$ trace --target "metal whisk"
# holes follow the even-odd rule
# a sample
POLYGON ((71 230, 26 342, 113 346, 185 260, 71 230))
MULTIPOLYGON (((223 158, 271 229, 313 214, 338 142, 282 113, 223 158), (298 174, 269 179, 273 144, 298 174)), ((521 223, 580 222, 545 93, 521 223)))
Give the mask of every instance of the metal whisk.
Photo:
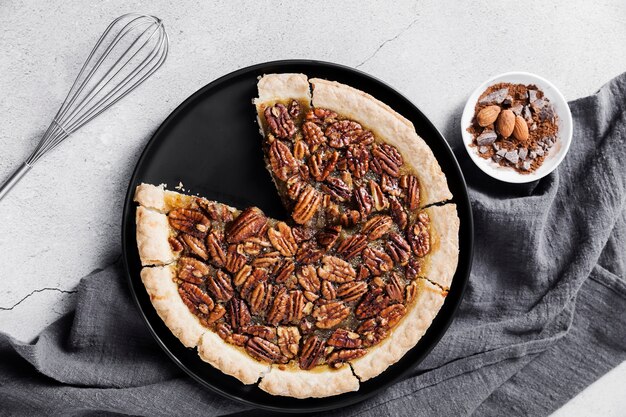
POLYGON ((136 14, 126 14, 113 21, 104 32, 89 55, 67 96, 36 148, 30 156, 0 188, 0 201, 9 191, 32 167, 38 160, 57 146, 71 134, 106 110, 129 93, 155 72, 165 61, 168 51, 168 38, 161 20, 152 16, 136 14))

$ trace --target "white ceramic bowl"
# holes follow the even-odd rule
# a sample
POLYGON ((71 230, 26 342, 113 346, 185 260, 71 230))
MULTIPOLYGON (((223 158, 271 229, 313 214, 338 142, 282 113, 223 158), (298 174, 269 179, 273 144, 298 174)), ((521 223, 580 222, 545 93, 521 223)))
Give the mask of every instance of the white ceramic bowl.
POLYGON ((547 80, 537 75, 525 72, 508 72, 494 77, 485 82, 472 92, 464 108, 461 120, 461 131, 465 147, 471 159, 485 173, 499 180, 511 183, 526 183, 538 180, 552 172, 561 163, 568 151, 572 140, 573 125, 571 113, 566 100, 556 87, 547 80), (474 109, 480 95, 489 87, 497 83, 534 84, 542 91, 552 104, 558 117, 558 140, 550 149, 542 165, 536 170, 527 174, 522 174, 509 167, 503 167, 490 159, 486 159, 479 156, 477 147, 470 146, 473 140, 472 136, 467 130, 470 126, 474 113, 474 109))

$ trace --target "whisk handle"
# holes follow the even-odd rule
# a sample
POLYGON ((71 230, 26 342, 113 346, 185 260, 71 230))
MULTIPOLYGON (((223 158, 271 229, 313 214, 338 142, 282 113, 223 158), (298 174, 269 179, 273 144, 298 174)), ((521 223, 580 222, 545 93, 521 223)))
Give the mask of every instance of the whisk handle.
POLYGON ((31 168, 32 166, 25 162, 3 183, 5 184, 0 185, 0 200, 2 200, 9 192, 22 178, 31 168))

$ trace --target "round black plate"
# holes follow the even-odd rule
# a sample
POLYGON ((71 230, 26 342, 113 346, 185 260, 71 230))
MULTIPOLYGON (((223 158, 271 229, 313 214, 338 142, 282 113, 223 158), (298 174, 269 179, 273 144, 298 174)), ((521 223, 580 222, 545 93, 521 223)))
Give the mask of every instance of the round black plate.
POLYGON ((464 178, 452 152, 442 135, 424 115, 407 99, 383 82, 354 69, 330 63, 305 60, 291 60, 265 63, 242 69, 222 77, 199 90, 179 106, 163 123, 148 143, 137 164, 130 182, 125 202, 122 233, 124 260, 131 291, 148 327, 158 343, 177 365, 206 388, 232 399, 257 407, 281 412, 308 412, 328 410, 360 402, 392 384, 422 361, 446 331, 461 300, 471 267, 473 240, 473 221, 464 178), (376 378, 361 384, 359 391, 321 399, 296 399, 269 395, 254 385, 247 386, 202 361, 194 350, 185 348, 167 328, 154 310, 140 278, 140 265, 135 238, 135 205, 133 198, 135 187, 142 182, 157 184, 164 183, 171 189, 180 182, 193 193, 240 208, 252 205, 258 206, 269 216, 280 219, 288 218, 264 164, 255 111, 251 101, 256 95, 257 77, 265 73, 296 72, 342 82, 367 92, 384 102, 413 122, 418 133, 432 149, 447 177, 460 216, 460 259, 451 290, 440 312, 420 342, 398 362, 376 378))

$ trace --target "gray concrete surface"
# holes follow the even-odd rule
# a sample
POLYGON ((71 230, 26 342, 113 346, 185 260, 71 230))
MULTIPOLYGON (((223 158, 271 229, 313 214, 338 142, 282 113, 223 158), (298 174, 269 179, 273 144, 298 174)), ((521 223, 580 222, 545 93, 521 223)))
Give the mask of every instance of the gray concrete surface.
MULTIPOLYGON (((568 100, 591 94, 608 80, 626 70, 626 3, 622 0, 585 2, 501 1, 444 2, 434 1, 365 2, 361 1, 325 2, 162 1, 46 2, 0 1, 0 178, 4 178, 27 157, 58 108, 88 52, 108 23, 121 14, 133 11, 155 14, 164 20, 171 40, 170 56, 165 66, 148 82, 114 108, 83 129, 37 165, 23 182, 0 205, 0 330, 26 341, 73 306, 73 289, 81 277, 116 260, 120 253, 120 222, 123 197, 137 157, 156 127, 183 99, 213 79, 244 66, 276 59, 307 58, 331 61, 355 67, 381 78, 412 99, 452 141, 457 139, 460 111, 469 92, 489 76, 514 69, 535 72, 555 82, 568 100)), ((556 416, 623 415, 626 404, 622 389, 626 383, 626 364, 621 365, 558 411, 556 416)))

